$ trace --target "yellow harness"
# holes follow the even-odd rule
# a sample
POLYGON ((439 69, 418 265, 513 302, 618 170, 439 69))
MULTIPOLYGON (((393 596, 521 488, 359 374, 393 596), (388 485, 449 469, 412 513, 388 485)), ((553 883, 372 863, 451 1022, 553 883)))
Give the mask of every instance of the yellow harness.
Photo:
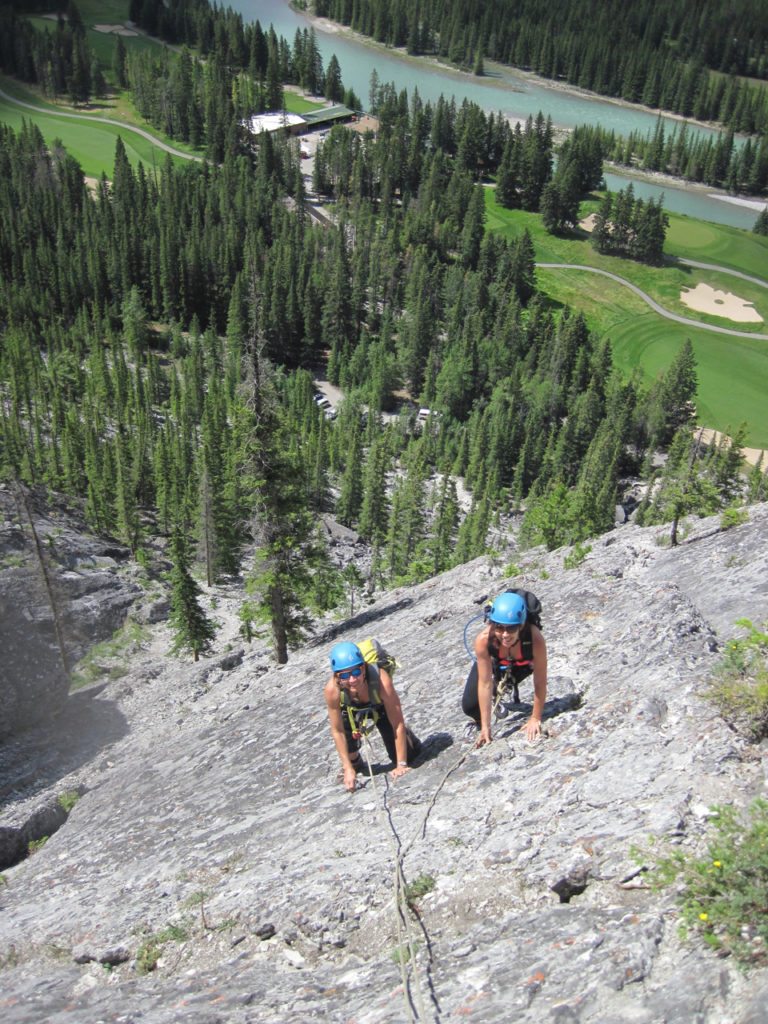
POLYGON ((378 680, 372 682, 368 680, 369 694, 369 700, 366 704, 358 705, 350 701, 345 690, 340 691, 340 703, 343 713, 346 712, 350 725, 353 739, 358 739, 369 734, 376 725, 380 711, 383 707, 378 690, 378 680))

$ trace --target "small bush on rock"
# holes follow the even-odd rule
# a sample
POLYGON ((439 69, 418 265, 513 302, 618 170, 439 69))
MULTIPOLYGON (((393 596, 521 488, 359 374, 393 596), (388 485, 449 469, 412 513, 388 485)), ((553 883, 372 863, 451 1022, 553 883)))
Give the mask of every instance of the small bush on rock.
POLYGON ((178 942, 184 941, 188 938, 187 930, 183 927, 175 925, 169 925, 161 932, 149 936, 140 944, 136 956, 136 968, 140 974, 150 973, 156 969, 162 953, 162 947, 165 943, 173 941, 178 942))
POLYGON ((725 508, 721 513, 721 529, 726 530, 745 523, 749 520, 749 514, 747 510, 744 506, 738 506, 732 505, 725 508))
POLYGON ((705 694, 716 706, 727 722, 733 727, 757 742, 768 735, 768 633, 757 630, 749 619, 739 619, 736 624, 747 631, 747 636, 730 639, 726 645, 724 656, 715 676, 705 694))
POLYGON ((417 900, 426 895, 434 889, 436 884, 434 877, 429 874, 421 874, 406 887, 406 900, 410 906, 417 900))
POLYGON ((592 550, 592 545, 585 545, 577 543, 569 554, 564 557, 563 566, 564 569, 573 569, 582 564, 586 557, 592 550))
POLYGON ((679 850, 660 861, 654 874, 656 886, 665 886, 681 880, 683 887, 678 896, 682 916, 681 931, 693 930, 722 955, 732 955, 744 967, 768 965, 768 802, 759 798, 750 806, 746 823, 738 810, 730 805, 715 807, 714 832, 704 857, 696 859, 679 850))

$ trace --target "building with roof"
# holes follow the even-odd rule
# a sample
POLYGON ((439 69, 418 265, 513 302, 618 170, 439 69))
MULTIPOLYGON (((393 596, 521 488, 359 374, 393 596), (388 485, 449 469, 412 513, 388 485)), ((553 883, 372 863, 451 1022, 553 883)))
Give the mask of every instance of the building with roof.
POLYGON ((243 123, 253 134, 257 135, 263 132, 274 132, 284 128, 291 134, 296 135, 338 122, 354 122, 356 116, 354 111, 342 105, 334 105, 307 112, 303 115, 286 112, 268 112, 254 115, 243 123))

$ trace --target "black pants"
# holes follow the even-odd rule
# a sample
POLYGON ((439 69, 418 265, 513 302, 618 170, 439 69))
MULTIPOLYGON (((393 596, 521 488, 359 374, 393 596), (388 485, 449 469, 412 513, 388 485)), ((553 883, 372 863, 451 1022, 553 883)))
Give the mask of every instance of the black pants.
MULTIPOLYGON (((397 755, 394 730, 385 713, 381 712, 377 716, 376 726, 385 746, 391 761, 397 763, 397 755)), ((347 744, 347 749, 350 754, 360 751, 361 739, 354 737, 348 714, 343 710, 343 721, 347 744)), ((411 764, 421 750, 422 744, 412 731, 406 726, 407 752, 407 764, 411 764)))
MULTIPOLYGON (((481 720, 478 693, 478 670, 476 661, 472 667, 468 676, 462 698, 462 711, 479 725, 481 720)), ((530 665, 514 666, 513 671, 514 684, 518 684, 524 679, 531 675, 533 670, 530 665)), ((498 682, 496 665, 494 666, 494 675, 493 696, 496 697, 498 682)))

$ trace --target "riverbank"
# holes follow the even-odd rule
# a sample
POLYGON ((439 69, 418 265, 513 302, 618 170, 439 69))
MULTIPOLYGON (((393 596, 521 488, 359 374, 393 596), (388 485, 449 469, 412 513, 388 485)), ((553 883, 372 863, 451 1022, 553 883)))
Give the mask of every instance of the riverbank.
POLYGON ((746 208, 753 209, 758 213, 768 205, 768 201, 762 199, 758 197, 743 197, 730 195, 726 191, 701 182, 691 181, 661 172, 647 170, 610 161, 604 161, 604 167, 609 171, 624 178, 628 178, 654 185, 662 188, 666 186, 671 188, 682 189, 710 198, 746 208))
MULTIPOLYGON (((527 71, 490 60, 485 61, 486 75, 480 76, 462 70, 431 55, 412 56, 403 48, 386 46, 348 27, 310 13, 288 0, 291 9, 324 34, 344 39, 373 53, 379 53, 406 66, 426 68, 451 80, 468 82, 475 86, 485 84, 506 93, 526 93, 528 84, 567 96, 610 105, 617 108, 677 122, 705 132, 723 132, 723 126, 713 122, 701 121, 641 104, 634 104, 620 98, 601 95, 560 80, 547 79, 531 71, 527 71)), ((702 182, 691 182, 683 178, 616 164, 606 164, 615 174, 662 187, 674 188, 752 208, 758 212, 766 206, 766 200, 758 196, 731 197, 724 189, 717 189, 702 182)), ((562 141, 571 133, 572 127, 554 123, 556 141, 562 141)), ((525 118, 522 116, 508 116, 511 125, 525 118)))

